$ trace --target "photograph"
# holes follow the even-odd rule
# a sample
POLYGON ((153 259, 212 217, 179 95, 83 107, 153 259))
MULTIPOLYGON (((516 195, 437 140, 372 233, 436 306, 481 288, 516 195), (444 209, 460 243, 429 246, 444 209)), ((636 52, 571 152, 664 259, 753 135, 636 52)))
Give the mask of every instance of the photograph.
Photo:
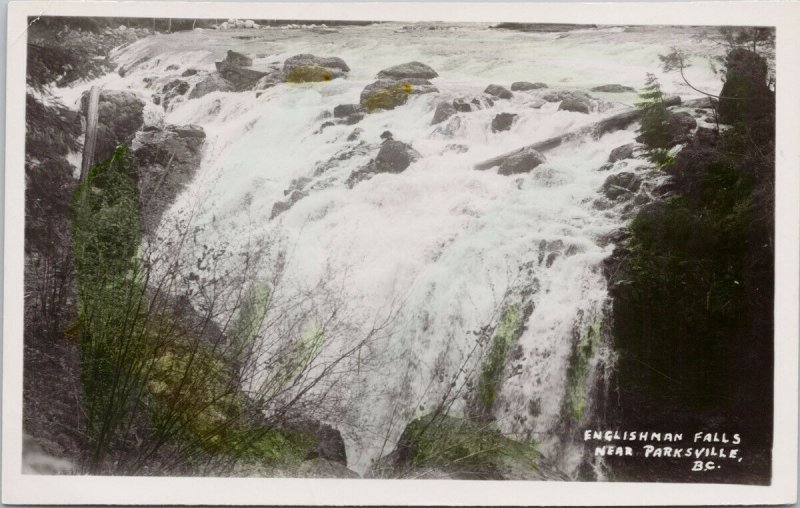
MULTIPOLYGON (((4 432, 4 473, 36 479, 339 479, 355 490, 398 480, 431 480, 402 485, 509 486, 626 484, 775 486, 777 427, 786 423, 794 439, 779 444, 796 455, 796 414, 786 421, 775 416, 782 373, 797 412, 797 335, 776 334, 776 254, 789 253, 776 228, 776 181, 777 91, 797 88, 797 74, 778 72, 783 33, 772 23, 657 23, 536 21, 486 9, 483 21, 436 16, 406 22, 399 4, 373 19, 284 8, 270 17, 267 3, 248 16, 190 7, 165 12, 146 4, 111 15, 29 8, 16 32, 9 18, 9 50, 26 56, 7 68, 21 83, 8 96, 8 145, 25 165, 6 164, 6 239, 6 302, 4 343, 17 342, 21 357, 5 355, 4 425, 15 419, 15 435, 4 432), (10 220, 11 178, 18 179, 20 222, 10 220), (779 340, 794 354, 776 369, 779 340), (20 371, 17 385, 8 383, 10 362, 20 371), (7 302, 17 295, 17 315, 7 302)), ((783 320, 796 333, 796 299, 783 320)), ((797 239, 797 216, 790 216, 786 239, 797 239)), ((797 146, 787 146, 793 162, 783 169, 797 173, 797 146)))

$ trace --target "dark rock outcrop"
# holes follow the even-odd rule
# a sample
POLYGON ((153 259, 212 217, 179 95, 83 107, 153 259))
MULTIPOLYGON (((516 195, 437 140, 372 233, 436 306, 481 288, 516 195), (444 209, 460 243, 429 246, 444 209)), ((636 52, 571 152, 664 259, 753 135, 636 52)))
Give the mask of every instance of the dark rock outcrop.
POLYGON ((514 121, 518 118, 518 114, 508 113, 503 112, 496 115, 492 121, 491 127, 494 132, 506 131, 510 129, 514 121))
POLYGON ((607 85, 602 85, 591 88, 590 91, 596 92, 613 93, 618 93, 633 92, 637 91, 634 88, 617 84, 605 84, 607 85))
POLYGON ((212 73, 207 76, 201 81, 196 84, 189 94, 189 99, 199 98, 216 91, 225 92, 229 92, 234 91, 235 88, 232 83, 223 78, 220 74, 212 73))
POLYGON ((587 93, 582 91, 558 90, 555 90, 548 92, 541 97, 548 102, 558 102, 570 99, 577 99, 590 100, 591 96, 587 93))
POLYGON ((333 110, 333 114, 334 118, 345 118, 354 114, 362 112, 362 107, 358 104, 343 104, 335 106, 333 110))
POLYGON ((374 174, 381 173, 400 173, 409 167, 413 161, 420 159, 421 155, 410 145, 394 139, 388 138, 382 143, 376 158, 363 168, 355 171, 351 174, 347 181, 348 186, 352 187, 359 182, 371 178, 374 174))
POLYGON ((259 79, 254 86, 253 89, 258 91, 267 89, 272 87, 278 84, 286 81, 286 77, 282 70, 274 70, 268 73, 259 79))
POLYGON ((411 78, 426 79, 432 79, 438 77, 438 73, 428 65, 417 61, 413 61, 394 66, 380 71, 377 76, 378 79, 395 79, 395 80, 411 78))
POLYGON ((532 148, 526 148, 506 158, 500 165, 498 169, 498 174, 507 176, 515 174, 528 173, 546 161, 545 156, 532 148))
POLYGON ((512 83, 511 87, 511 91, 527 91, 539 89, 548 88, 548 86, 544 83, 538 82, 534 83, 523 81, 512 83))
POLYGON ((189 184, 200 166, 202 150, 206 135, 202 127, 191 125, 180 126, 168 125, 163 129, 149 128, 138 133, 132 144, 133 151, 136 158, 139 175, 142 226, 145 233, 151 233, 159 222, 163 213, 174 201, 175 197, 189 184))
POLYGON ((443 102, 438 104, 435 110, 433 118, 431 124, 433 125, 438 124, 448 119, 457 113, 455 106, 449 102, 443 102))
POLYGON ((697 126, 697 121, 689 113, 683 112, 674 113, 669 111, 667 122, 667 129, 671 138, 673 145, 685 143, 688 141, 692 132, 697 126))
MULTIPOLYGON (((95 162, 104 161, 110 157, 117 145, 129 143, 133 138, 134 134, 140 129, 144 122, 143 112, 145 103, 135 93, 127 91, 102 89, 100 93, 99 100, 97 137, 94 158, 95 162)), ((85 115, 88 107, 89 91, 81 97, 81 112, 85 115)))
POLYGON ((608 161, 609 163, 613 163, 621 160, 633 158, 636 144, 632 143, 620 146, 612 150, 609 156, 608 161))
POLYGON ((199 71, 195 69, 190 69, 192 68, 185 70, 181 75, 181 77, 190 77, 195 75, 198 74, 199 71))
POLYGON ((568 98, 562 101, 559 106, 559 110, 582 113, 587 114, 591 111, 591 101, 587 99, 580 97, 575 97, 573 98, 568 98))
POLYGON ((621 198, 627 199, 632 198, 641 185, 641 180, 638 176, 631 172, 623 172, 611 175, 606 180, 601 189, 605 196, 612 200, 617 200, 621 198))
POLYGON ((236 52, 231 50, 228 50, 224 61, 232 65, 240 67, 248 67, 252 66, 253 62, 251 58, 241 53, 236 52))
POLYGON ((189 91, 190 87, 189 82, 177 79, 169 82, 162 89, 162 93, 161 104, 164 110, 168 110, 169 104, 177 97, 185 95, 189 91))
POLYGON ((240 91, 251 90, 261 78, 268 73, 238 66, 226 61, 218 61, 215 64, 220 76, 226 80, 231 84, 235 91, 240 91))
POLYGON ((499 99, 511 99, 513 95, 511 91, 500 85, 494 84, 490 84, 484 91, 484 93, 499 99))

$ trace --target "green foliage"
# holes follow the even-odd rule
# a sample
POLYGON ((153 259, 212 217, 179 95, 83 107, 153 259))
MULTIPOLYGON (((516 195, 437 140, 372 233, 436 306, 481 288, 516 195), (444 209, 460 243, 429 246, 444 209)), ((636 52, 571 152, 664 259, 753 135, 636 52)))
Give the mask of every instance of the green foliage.
POLYGON ((603 318, 599 318, 591 324, 580 338, 571 357, 567 373, 567 402, 571 415, 576 421, 580 421, 585 411, 587 402, 586 391, 586 384, 590 363, 598 346, 603 342, 603 318))
MULTIPOLYGON (((268 463, 302 460, 314 440, 304 433, 281 430, 263 423, 261 419, 247 416, 251 403, 240 387, 235 367, 250 356, 269 304, 268 289, 256 284, 245 300, 233 333, 232 346, 223 352, 190 329, 176 310, 151 295, 147 283, 153 275, 140 259, 140 228, 137 178, 134 166, 125 146, 119 146, 109 160, 94 166, 72 196, 72 235, 75 258, 81 362, 81 380, 84 396, 87 431, 91 448, 90 469, 102 470, 107 457, 130 446, 130 429, 148 421, 148 441, 137 444, 141 460, 168 442, 185 457, 222 455, 238 458, 258 459, 268 463)), ((274 361, 279 365, 273 386, 282 390, 318 351, 322 343, 323 332, 316 326, 274 361)))
POLYGON ((641 124, 640 130, 642 141, 646 148, 648 158, 653 162, 661 166, 669 161, 668 149, 671 144, 671 136, 668 129, 668 113, 664 101, 664 96, 657 78, 648 72, 645 86, 639 94, 640 101, 636 105, 640 112, 641 124))
POLYGON ((535 470, 538 455, 534 441, 520 442, 504 436, 492 423, 477 422, 467 419, 438 414, 431 414, 417 418, 409 423, 401 440, 408 444, 409 458, 413 468, 440 468, 446 470, 478 471, 501 467, 504 460, 511 459, 529 464, 531 470, 535 470))
POLYGON ((494 333, 489 350, 484 358, 477 386, 477 399, 486 410, 493 407, 496 398, 498 385, 509 353, 521 330, 522 323, 519 304, 512 304, 506 308, 494 333))
POLYGON ((637 215, 631 226, 630 286, 626 292, 628 300, 619 317, 626 327, 621 339, 628 352, 650 368, 628 381, 657 389, 662 395, 680 393, 687 403, 701 405, 714 403, 730 384, 729 366, 721 359, 731 354, 730 337, 744 327, 748 317, 748 303, 744 289, 746 256, 749 248, 753 180, 732 162, 721 158, 707 164, 702 175, 700 192, 693 197, 678 195, 669 199, 661 212, 637 215), (674 363, 675 356, 682 358, 683 365, 674 363))

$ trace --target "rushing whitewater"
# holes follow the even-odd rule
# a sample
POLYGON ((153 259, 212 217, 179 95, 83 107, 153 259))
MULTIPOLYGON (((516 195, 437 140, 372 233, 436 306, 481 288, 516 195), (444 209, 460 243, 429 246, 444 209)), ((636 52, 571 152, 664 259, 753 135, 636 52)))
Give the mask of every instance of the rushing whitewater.
MULTIPOLYGON (((574 476, 584 457, 565 422, 569 362, 577 340, 603 319, 608 295, 601 267, 614 248, 608 235, 626 224, 623 205, 600 209, 594 205, 606 177, 618 171, 647 171, 646 163, 634 159, 615 164, 610 172, 598 171, 614 148, 634 141, 636 127, 593 138, 579 138, 546 153, 547 162, 526 175, 501 176, 496 169, 477 171, 473 166, 491 157, 574 130, 632 106, 636 93, 594 93, 602 105, 589 114, 558 110, 558 103, 542 103, 540 91, 515 93, 512 98, 431 126, 435 106, 445 100, 480 97, 491 82, 508 87, 513 81, 543 81, 553 88, 587 90, 610 82, 640 88, 648 72, 658 75, 666 92, 692 97, 678 75, 659 73, 659 57, 675 45, 694 54, 689 74, 696 87, 715 91, 720 85, 707 49, 690 38, 692 31, 609 28, 544 34, 494 30, 482 25, 416 26, 380 25, 320 30, 199 31, 149 37, 114 54, 121 66, 152 57, 122 77, 113 74, 63 93, 69 106, 92 84, 136 90, 144 97, 188 68, 211 71, 229 48, 254 57, 254 69, 265 69, 299 53, 342 57, 352 70, 347 77, 323 83, 281 84, 262 92, 214 92, 197 99, 177 98, 166 111, 149 102, 145 123, 199 124, 208 135, 201 169, 188 190, 179 196, 164 222, 192 214, 197 245, 228 245, 234 252, 257 238, 285 245, 283 276, 290 288, 311 289, 324 280, 346 304, 339 313, 357 335, 379 322, 387 324, 372 347, 372 364, 351 374, 340 390, 347 394, 344 416, 333 422, 346 439, 349 466, 363 474, 374 460, 390 452, 407 422, 435 406, 449 387, 458 385, 480 358, 473 351, 482 330, 493 328, 509 305, 532 308, 522 334, 506 366, 494 414, 502 431, 538 441, 541 451, 566 473, 574 476), (369 114, 356 125, 322 125, 335 105, 357 103, 362 89, 384 68, 416 59, 439 72, 432 81, 440 93, 411 96, 408 103, 393 110, 369 114), (385 131, 422 154, 404 173, 378 175, 349 187, 347 178, 375 157, 385 131), (519 115, 509 132, 492 132, 492 119, 502 111, 519 115), (306 195, 280 214, 272 212, 301 181, 306 195), (143 79, 152 77, 156 84, 149 89, 143 79)), ((594 350, 590 368, 609 363, 613 355, 606 341, 594 350)), ((465 411, 466 401, 461 397, 452 410, 465 411)), ((593 373, 585 381, 586 392, 595 381, 593 373)))

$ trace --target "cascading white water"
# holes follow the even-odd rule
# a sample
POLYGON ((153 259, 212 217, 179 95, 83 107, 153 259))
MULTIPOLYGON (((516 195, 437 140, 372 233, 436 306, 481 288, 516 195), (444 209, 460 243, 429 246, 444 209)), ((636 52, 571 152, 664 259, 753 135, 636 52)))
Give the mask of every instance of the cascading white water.
MULTIPOLYGON (((445 99, 479 97, 490 82, 508 86, 515 80, 542 81, 555 88, 585 89, 610 82, 639 87, 648 71, 660 76, 664 90, 690 97, 676 75, 660 73, 658 56, 676 45, 691 51, 713 51, 689 40, 692 30, 603 28, 544 34, 492 30, 480 25, 452 25, 435 31, 384 24, 365 27, 343 27, 332 33, 311 30, 205 31, 154 36, 123 49, 114 56, 123 65, 147 56, 152 58, 122 77, 114 75, 98 79, 108 88, 128 88, 151 95, 142 78, 153 77, 157 87, 190 68, 210 71, 229 48, 255 57, 254 68, 264 68, 299 53, 342 57, 352 69, 348 78, 313 84, 281 84, 263 92, 212 93, 198 99, 176 100, 167 112, 148 104, 146 121, 202 125, 207 135, 202 167, 188 190, 179 197, 165 221, 190 209, 197 213, 199 244, 226 243, 234 247, 253 237, 280 238, 291 248, 284 274, 296 287, 312 287, 323 277, 338 283, 349 322, 367 326, 392 311, 397 312, 385 332, 374 369, 366 369, 348 384, 353 401, 339 426, 345 437, 350 467, 360 472, 392 448, 408 420, 434 406, 461 371, 475 366, 470 354, 481 329, 495 326, 503 309, 516 303, 533 307, 511 361, 507 364, 494 412, 502 431, 537 439, 544 454, 558 459, 558 468, 573 475, 582 461, 581 451, 559 436, 567 391, 567 372, 576 338, 601 319, 608 294, 600 265, 614 248, 601 239, 626 223, 620 205, 601 211, 592 206, 608 174, 644 166, 639 160, 619 163, 610 172, 598 172, 613 148, 634 141, 633 127, 594 139, 577 139, 548 152, 546 163, 525 176, 500 176, 496 170, 476 171, 473 165, 488 158, 590 124, 635 102, 636 94, 593 94, 608 104, 589 115, 557 110, 558 103, 541 104, 540 92, 520 92, 487 108, 457 115, 441 125, 430 125, 435 105, 445 99), (356 103, 364 86, 382 69, 416 59, 436 69, 438 94, 412 96, 406 106, 370 114, 355 126, 331 125, 320 131, 324 114, 340 104, 356 103), (379 174, 350 188, 345 180, 375 156, 385 130, 423 155, 401 174, 379 174), (308 178, 307 196, 274 218, 273 209, 297 179, 308 178), (501 111, 520 115, 510 131, 494 133, 489 125, 501 111)), ((719 86, 708 60, 696 56, 690 71, 695 86, 715 91, 719 86)), ((89 83, 62 92, 65 102, 72 105, 89 83)), ((598 349, 592 361, 598 363, 607 351, 598 349)), ((453 408, 464 410, 463 398, 453 408)))

